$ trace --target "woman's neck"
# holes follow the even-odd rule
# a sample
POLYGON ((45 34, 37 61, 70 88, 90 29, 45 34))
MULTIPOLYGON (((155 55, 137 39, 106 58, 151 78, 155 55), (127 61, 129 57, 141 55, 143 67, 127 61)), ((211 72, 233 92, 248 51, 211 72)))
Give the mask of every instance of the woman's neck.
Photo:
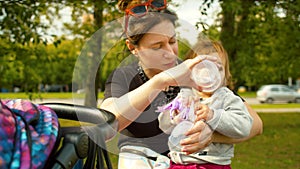
POLYGON ((152 77, 161 72, 163 72, 161 70, 153 68, 148 68, 145 66, 140 62, 139 63, 138 62, 139 66, 143 71, 145 75, 148 79, 152 78, 152 77))
POLYGON ((143 68, 144 71, 146 76, 150 79, 151 78, 157 74, 163 71, 161 70, 152 68, 150 69, 145 69, 143 68))

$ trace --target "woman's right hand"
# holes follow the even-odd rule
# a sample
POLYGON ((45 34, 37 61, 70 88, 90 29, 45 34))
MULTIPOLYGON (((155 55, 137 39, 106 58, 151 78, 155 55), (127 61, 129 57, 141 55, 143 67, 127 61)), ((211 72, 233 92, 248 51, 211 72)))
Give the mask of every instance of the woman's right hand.
POLYGON ((191 79, 191 71, 194 66, 199 63, 205 59, 211 60, 215 62, 217 61, 217 58, 213 56, 204 55, 200 55, 192 59, 188 59, 186 60, 182 63, 174 67, 164 71, 159 74, 159 76, 163 76, 160 78, 165 82, 165 86, 185 86, 192 87, 198 89, 199 89, 199 85, 198 87, 195 82, 191 79))

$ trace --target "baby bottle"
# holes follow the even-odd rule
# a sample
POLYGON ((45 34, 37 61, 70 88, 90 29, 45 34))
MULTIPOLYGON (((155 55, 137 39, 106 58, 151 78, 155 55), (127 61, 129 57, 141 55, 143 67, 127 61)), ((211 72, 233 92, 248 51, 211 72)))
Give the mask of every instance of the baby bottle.
POLYGON ((184 134, 190 129, 191 129, 194 124, 193 122, 186 120, 185 120, 176 125, 176 126, 173 130, 168 140, 168 144, 170 151, 181 151, 182 146, 180 145, 180 141, 188 137, 184 134))
POLYGON ((206 92, 210 93, 215 91, 217 89, 222 86, 224 76, 224 72, 223 69, 219 69, 217 65, 213 62, 208 60, 204 60, 202 61, 193 67, 191 75, 191 77, 197 85, 202 87, 202 92, 206 92))
POLYGON ((179 94, 177 95, 180 97, 181 101, 181 108, 180 112, 177 116, 181 117, 181 120, 177 121, 174 118, 176 125, 173 130, 169 138, 168 143, 169 149, 172 151, 181 151, 182 146, 181 148, 180 142, 181 140, 186 138, 187 137, 185 134, 194 124, 195 117, 194 110, 194 103, 192 100, 188 108, 186 105, 190 97, 194 97, 193 92, 191 88, 186 88, 182 87, 179 94))

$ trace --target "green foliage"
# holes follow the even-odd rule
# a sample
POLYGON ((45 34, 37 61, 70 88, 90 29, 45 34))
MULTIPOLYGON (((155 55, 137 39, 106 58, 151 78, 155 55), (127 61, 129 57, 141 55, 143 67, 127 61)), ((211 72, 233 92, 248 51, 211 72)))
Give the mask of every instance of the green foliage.
POLYGON ((18 86, 22 86, 27 89, 32 89, 35 84, 34 82, 38 82, 41 80, 36 71, 36 68, 32 65, 35 65, 37 61, 36 52, 37 52, 36 48, 25 46, 19 44, 11 43, 5 39, 1 40, 0 39, 1 48, 3 48, 3 52, 0 58, 1 64, 0 75, 1 73, 1 86, 4 87, 12 88, 14 84, 15 85, 18 86))
POLYGON ((6 88, 12 91, 13 87, 16 86, 21 87, 22 91, 34 92, 38 92, 38 84, 71 84, 72 80, 72 75, 73 69, 77 56, 80 51, 82 45, 81 45, 79 40, 67 41, 63 41, 57 48, 53 45, 44 46, 43 44, 32 44, 28 46, 24 46, 19 44, 11 43, 4 39, 0 40, 1 48, 3 49, 0 58, 0 72, 1 76, 0 81, 0 88, 6 88))
POLYGON ((179 47, 178 51, 178 55, 180 59, 184 60, 187 58, 185 58, 188 51, 191 50, 191 46, 188 41, 183 38, 179 40, 178 41, 178 49, 179 47))
MULTIPOLYGON (((261 85, 266 83, 286 83, 289 76, 295 79, 299 78, 299 74, 294 67, 299 67, 300 63, 298 60, 299 54, 294 53, 297 51, 297 45, 300 45, 299 36, 295 36, 291 37, 288 32, 292 34, 299 34, 299 26, 296 30, 293 25, 299 21, 295 20, 287 25, 290 19, 288 17, 281 17, 275 11, 279 6, 269 2, 261 2, 263 3, 251 7, 247 22, 250 26, 246 27, 247 41, 249 45, 245 42, 245 48, 242 47, 242 51, 237 52, 237 60, 233 63, 238 64, 242 60, 243 66, 247 69, 243 69, 243 74, 238 74, 240 78, 245 81, 246 85, 250 86, 261 85), (288 53, 293 53, 292 56, 288 53), (247 51, 248 48, 252 49, 247 51)), ((294 14, 299 16, 300 11, 295 11, 294 14)), ((283 2, 287 4, 292 5, 290 2, 283 2)), ((288 10, 287 8, 282 10, 288 10)))
POLYGON ((30 42, 38 42, 43 41, 40 34, 43 34, 45 29, 51 26, 41 22, 40 16, 47 10, 47 1, 43 0, 35 1, 19 1, 17 2, 13 1, 5 0, 0 3, 0 19, 1 31, 0 35, 1 39, 6 39, 11 42, 17 43, 26 44, 30 42))
MULTIPOLYGON (((300 66, 299 55, 298 51, 300 44, 299 16, 300 14, 299 2, 289 1, 242 1, 238 0, 232 1, 225 1, 219 0, 222 10, 218 19, 222 21, 220 25, 214 25, 205 31, 209 36, 214 38, 219 37, 229 54, 231 71, 237 87, 243 85, 256 88, 267 83, 287 83, 288 77, 292 77, 294 80, 300 77, 298 70, 300 66), (219 33, 215 31, 218 27, 222 29, 219 33)), ((204 1, 200 10, 206 14, 205 10, 214 0, 204 1)), ((204 22, 200 20, 199 23, 204 22)))
MULTIPOLYGON (((40 0, 36 2, 18 1, 5 1, 1 3, 0 22, 1 29, 0 50, 0 88, 7 88, 12 90, 13 86, 20 86, 23 90, 35 92, 39 84, 70 84, 74 81, 78 82, 78 87, 83 86, 92 80, 89 72, 94 72, 96 81, 94 86, 100 85, 102 89, 105 81, 110 72, 122 62, 130 53, 124 53, 124 41, 114 41, 112 36, 118 36, 121 31, 113 26, 106 28, 106 33, 98 37, 94 47, 88 50, 93 53, 93 59, 88 61, 78 56, 90 55, 84 46, 105 24, 109 24, 114 20, 124 15, 116 9, 116 1, 99 1, 95 2, 90 0, 60 1, 48 1, 40 0), (72 22, 62 23, 66 32, 70 33, 73 39, 67 39, 68 36, 54 37, 51 44, 41 37, 47 34, 47 29, 55 19, 62 17, 60 11, 68 7, 71 12, 72 22), (81 66, 74 64, 79 61, 83 62, 81 66), (74 72, 80 75, 74 77, 74 72), (48 44, 47 47, 41 44, 48 44)), ((295 79, 300 78, 299 66, 300 68, 299 51, 300 44, 299 19, 300 11, 299 2, 295 1, 225 1, 219 0, 222 10, 217 21, 209 27, 204 21, 199 20, 199 24, 203 24, 204 32, 212 38, 221 40, 228 52, 230 57, 231 71, 237 86, 244 85, 254 89, 265 83, 286 83, 289 76, 295 79)), ((188 44, 182 36, 179 43, 179 56, 183 59, 188 48, 188 44)), ((207 15, 207 10, 215 0, 199 1, 200 11, 203 15, 207 15)))
MULTIPOLYGON (((0 58, 1 63, 0 68, 1 77, 0 84, 0 88, 6 88, 11 91, 14 86, 19 86, 24 91, 37 93, 39 84, 72 84, 73 72, 77 58, 81 52, 85 40, 93 35, 98 29, 102 27, 103 23, 118 17, 120 13, 116 12, 116 1, 112 1, 108 2, 104 1, 96 1, 87 0, 83 1, 79 0, 75 1, 41 1, 33 2, 23 1, 18 2, 10 1, 5 1, 0 5, 1 13, 0 22, 2 31, 0 34, 1 38, 0 43, 0 49, 3 49, 0 58), (64 23, 65 29, 72 34, 72 40, 67 40, 64 36, 55 38, 51 44, 41 37, 47 34, 47 30, 55 19, 61 18, 60 10, 68 8, 71 12, 72 22, 64 23), (41 40, 47 46, 40 45, 41 40), (16 18, 16 21, 9 21, 13 18, 16 18)), ((99 57, 95 53, 101 52, 101 45, 93 51, 95 57, 99 57)), ((84 71, 82 77, 86 77, 89 71, 84 71)), ((79 78, 80 83, 78 86, 84 83, 79 78)), ((90 82, 90 79, 84 79, 85 81, 90 82)))

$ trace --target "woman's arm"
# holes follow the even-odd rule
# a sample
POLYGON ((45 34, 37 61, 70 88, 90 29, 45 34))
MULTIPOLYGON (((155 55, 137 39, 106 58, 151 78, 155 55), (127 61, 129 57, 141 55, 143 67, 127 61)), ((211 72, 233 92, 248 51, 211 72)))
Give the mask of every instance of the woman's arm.
POLYGON ((164 84, 165 82, 158 77, 153 77, 148 81, 144 84, 128 93, 118 98, 114 97, 111 97, 106 99, 101 103, 100 108, 103 109, 107 110, 111 112, 115 115, 119 125, 117 129, 122 130, 125 128, 135 120, 143 111, 154 99, 158 94, 161 90, 163 90, 166 85, 164 84))
POLYGON ((144 110, 155 98, 158 94, 168 86, 188 86, 193 87, 197 86, 190 77, 192 67, 196 64, 202 61, 205 57, 197 57, 193 59, 189 59, 177 66, 162 72, 154 76, 149 80, 145 83, 134 90, 118 98, 114 97, 108 98, 104 100, 100 106, 100 108, 104 109, 113 113, 118 121, 119 127, 119 131, 125 128, 135 120, 144 110))

